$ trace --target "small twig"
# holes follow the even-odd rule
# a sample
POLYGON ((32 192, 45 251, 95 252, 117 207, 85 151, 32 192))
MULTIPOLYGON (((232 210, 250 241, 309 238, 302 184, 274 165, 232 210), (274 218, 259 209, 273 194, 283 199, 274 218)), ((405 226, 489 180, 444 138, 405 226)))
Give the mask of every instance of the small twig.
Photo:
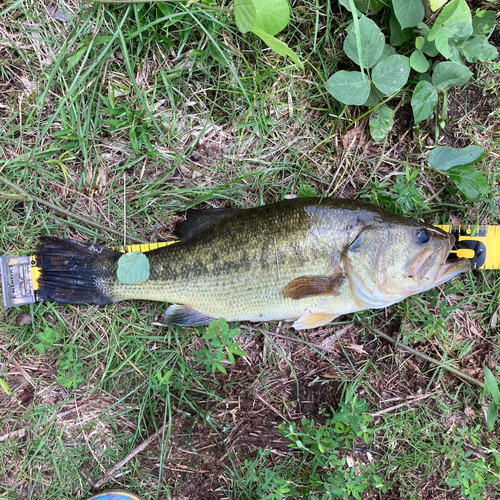
POLYGON ((426 394, 404 402, 394 406, 385 409, 375 413, 373 413, 369 414, 373 417, 375 417, 380 416, 386 413, 388 413, 400 408, 408 405, 414 402, 416 402, 427 398, 435 394, 432 393, 430 394, 426 394))
POLYGON ((83 469, 80 469, 80 473, 89 484, 95 489, 100 489, 108 481, 125 465, 133 458, 138 454, 148 447, 151 443, 155 441, 163 431, 167 425, 164 425, 158 429, 158 432, 153 434, 147 439, 142 443, 132 450, 128 455, 118 462, 111 468, 106 471, 101 479, 94 483, 93 481, 83 469))
POLYGON ((258 393, 255 393, 255 396, 265 405, 272 411, 285 421, 286 421, 286 418, 276 409, 269 403, 262 398, 258 393))
POLYGON ((0 200, 7 200, 18 201, 22 201, 26 199, 25 196, 18 194, 13 194, 0 192, 0 200))
POLYGON ((484 391, 485 387, 483 383, 475 378, 463 372, 458 369, 443 362, 437 360, 420 352, 417 350, 400 343, 388 335, 375 328, 368 326, 365 322, 360 322, 369 330, 391 343, 396 347, 404 350, 436 366, 440 367, 460 378, 480 388, 484 391))
MULTIPOLYGON (((109 232, 122 238, 123 234, 119 231, 100 224, 91 219, 84 216, 75 214, 72 212, 56 205, 50 202, 33 195, 16 184, 10 181, 3 176, 0 175, 0 181, 19 193, 23 197, 19 199, 31 200, 63 214, 71 218, 77 219, 78 221, 97 228, 103 231, 109 232)), ((132 236, 128 236, 129 239, 138 243, 143 243, 143 240, 132 236)))

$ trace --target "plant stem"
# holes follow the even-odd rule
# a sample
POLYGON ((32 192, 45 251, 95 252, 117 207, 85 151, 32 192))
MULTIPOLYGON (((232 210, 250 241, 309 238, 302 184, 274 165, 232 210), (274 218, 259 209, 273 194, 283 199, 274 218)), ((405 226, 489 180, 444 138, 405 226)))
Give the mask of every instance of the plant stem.
POLYGON ((25 196, 18 194, 13 194, 0 192, 0 200, 4 200, 21 201, 26 199, 25 196))
MULTIPOLYGON (((68 210, 58 206, 50 202, 33 195, 16 184, 8 180, 4 176, 0 175, 0 181, 15 191, 19 194, 17 199, 31 200, 69 217, 74 218, 88 225, 113 234, 122 238, 124 238, 122 232, 100 224, 89 218, 75 214, 68 210)), ((144 243, 141 239, 128 235, 129 239, 138 243, 144 243)))
POLYGON ((382 338, 386 340, 395 346, 404 350, 424 360, 448 371, 458 377, 480 388, 484 391, 485 387, 482 382, 456 368, 435 359, 422 353, 415 349, 400 343, 390 336, 373 327, 367 325, 366 323, 362 322, 365 327, 382 338))

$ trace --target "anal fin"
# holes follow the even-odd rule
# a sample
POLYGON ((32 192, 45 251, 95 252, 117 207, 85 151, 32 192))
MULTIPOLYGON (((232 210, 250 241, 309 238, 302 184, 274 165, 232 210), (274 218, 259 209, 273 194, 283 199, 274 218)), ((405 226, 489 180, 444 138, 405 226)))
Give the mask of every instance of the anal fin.
POLYGON ((174 304, 169 306, 164 316, 164 323, 182 326, 208 326, 214 318, 199 312, 186 305, 178 305, 174 304))
POLYGON ((319 327, 324 325, 332 321, 338 315, 330 313, 317 313, 305 312, 299 319, 294 322, 293 327, 298 330, 307 329, 311 329, 319 327))

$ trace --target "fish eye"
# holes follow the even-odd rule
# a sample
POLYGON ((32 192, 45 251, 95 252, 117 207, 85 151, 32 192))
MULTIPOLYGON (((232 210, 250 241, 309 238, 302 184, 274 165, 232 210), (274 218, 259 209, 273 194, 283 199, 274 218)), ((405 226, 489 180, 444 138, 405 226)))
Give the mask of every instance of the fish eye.
POLYGON ((423 244, 428 242, 430 238, 429 234, 425 229, 421 229, 416 232, 416 238, 419 243, 423 244))

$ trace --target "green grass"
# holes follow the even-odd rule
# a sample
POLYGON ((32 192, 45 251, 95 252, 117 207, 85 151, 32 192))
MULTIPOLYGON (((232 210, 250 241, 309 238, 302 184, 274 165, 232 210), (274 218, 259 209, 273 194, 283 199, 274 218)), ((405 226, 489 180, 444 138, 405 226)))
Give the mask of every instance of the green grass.
MULTIPOLYGON (((296 193, 363 198, 431 223, 449 222, 451 215, 465 222, 498 224, 498 113, 486 104, 497 98, 496 74, 481 65, 476 81, 467 86, 483 114, 450 93, 464 109, 441 135, 444 145, 457 140, 490 148, 481 168, 492 186, 490 197, 467 204, 443 176, 424 166, 429 138, 435 138, 431 123, 414 130, 401 113, 386 147, 367 143, 365 119, 358 121, 365 134, 353 140, 342 141, 359 112, 332 102, 323 86, 328 76, 349 63, 341 58, 341 36, 350 19, 333 4, 304 3, 293 9, 291 23, 282 36, 307 64, 302 73, 251 35, 241 35, 225 15, 177 6, 162 10, 156 5, 105 6, 67 3, 69 22, 51 20, 44 4, 19 1, 4 5, 0 23, 0 104, 0 174, 36 196, 73 212, 74 218, 14 196, 5 186, 0 186, 0 254, 31 254, 40 236, 55 235, 108 245, 123 244, 127 235, 147 241, 169 240, 178 213, 190 207, 248 207, 276 201, 296 193), (125 234, 123 238, 84 223, 82 216, 125 234)), ((374 337, 369 327, 379 328, 427 354, 455 364, 474 377, 481 378, 483 362, 495 372, 499 357, 497 323, 500 282, 497 271, 472 272, 437 291, 431 291, 382 311, 369 311, 358 316, 370 325, 367 330, 351 315, 328 327, 299 335, 287 324, 242 325, 241 347, 248 355, 224 366, 228 374, 208 374, 195 353, 206 347, 203 330, 161 326, 164 304, 133 302, 97 308, 44 303, 22 308, 32 316, 31 325, 15 326, 20 309, 0 310, 0 377, 7 382, 18 400, 0 392, 0 495, 10 500, 84 498, 93 491, 78 471, 83 468, 94 481, 164 424, 162 437, 129 462, 107 486, 128 488, 148 499, 181 498, 257 498, 256 485, 267 485, 266 499, 290 498, 289 481, 306 498, 312 458, 300 450, 290 451, 277 430, 280 422, 294 423, 300 431, 302 416, 313 417, 316 428, 329 435, 325 412, 336 412, 350 390, 366 401, 371 414, 406 401, 406 396, 433 395, 369 420, 374 433, 369 445, 356 442, 340 447, 340 458, 350 456, 358 465, 372 461, 389 493, 370 481, 361 498, 460 498, 464 489, 445 482, 461 467, 479 474, 491 499, 498 494, 499 466, 497 434, 487 432, 479 391, 374 337), (43 353, 36 347, 47 328, 53 329, 53 344, 43 353), (158 384, 158 375, 172 370, 168 383, 158 384), (333 330, 345 332, 341 340, 331 344, 333 330)), ((364 477, 362 471, 348 469, 354 477, 364 477)))

